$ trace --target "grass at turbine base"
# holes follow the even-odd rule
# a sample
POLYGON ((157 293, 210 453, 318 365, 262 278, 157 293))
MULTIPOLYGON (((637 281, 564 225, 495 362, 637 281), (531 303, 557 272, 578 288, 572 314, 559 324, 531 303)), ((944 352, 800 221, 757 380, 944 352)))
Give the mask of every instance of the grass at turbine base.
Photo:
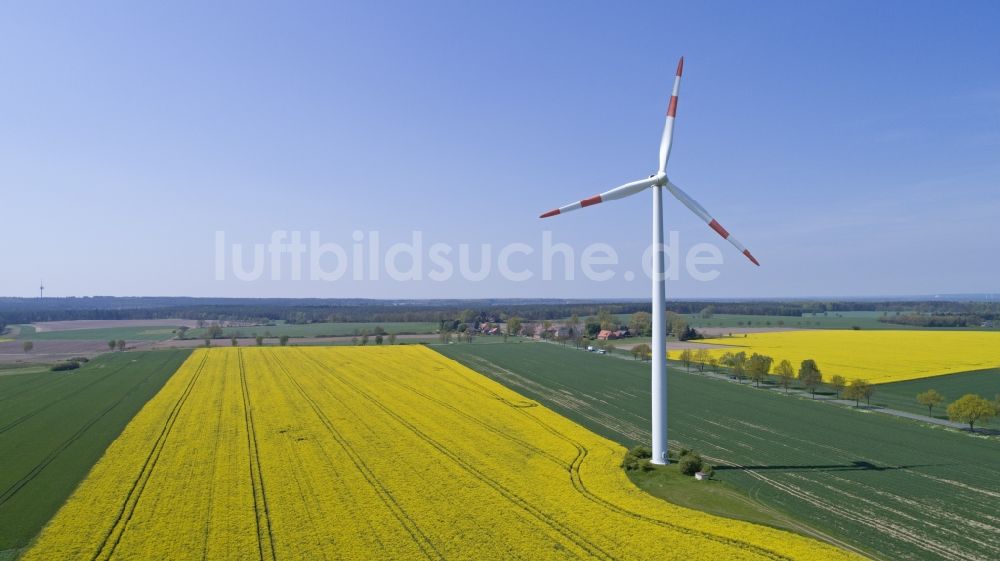
POLYGON ((528 399, 428 349, 419 347, 357 348, 306 348, 199 349, 134 419, 22 559, 26 560, 71 559, 393 558, 560 559, 853 559, 857 557, 816 541, 761 526, 720 518, 658 501, 633 485, 619 467, 625 449, 540 406, 525 407, 528 399))
POLYGON ((678 464, 673 459, 671 464, 664 466, 656 466, 650 470, 638 470, 628 471, 627 475, 633 484, 652 496, 672 504, 722 517, 735 519, 780 529, 790 530, 808 535, 810 530, 786 514, 755 501, 746 493, 722 480, 715 478, 699 480, 681 473, 678 464))

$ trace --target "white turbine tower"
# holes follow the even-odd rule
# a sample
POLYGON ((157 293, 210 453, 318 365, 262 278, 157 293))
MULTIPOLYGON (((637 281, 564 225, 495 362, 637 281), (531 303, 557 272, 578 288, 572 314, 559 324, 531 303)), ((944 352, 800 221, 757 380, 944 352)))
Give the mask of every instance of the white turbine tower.
POLYGON ((657 173, 645 179, 631 182, 601 194, 543 213, 540 218, 546 218, 606 201, 619 199, 633 195, 651 187, 653 192, 653 266, 652 297, 653 328, 652 345, 652 378, 651 382, 652 398, 652 462, 658 464, 668 464, 666 356, 665 287, 663 245, 662 189, 666 189, 720 235, 731 243, 756 266, 760 264, 745 247, 733 237, 698 203, 668 179, 665 171, 671 148, 681 77, 683 69, 683 56, 677 66, 675 80, 666 115, 659 153, 659 167, 657 173))

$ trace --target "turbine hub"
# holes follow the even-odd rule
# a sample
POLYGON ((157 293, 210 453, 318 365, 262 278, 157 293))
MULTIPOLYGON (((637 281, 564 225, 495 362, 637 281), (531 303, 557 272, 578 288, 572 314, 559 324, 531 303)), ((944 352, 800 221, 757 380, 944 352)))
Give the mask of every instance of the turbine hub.
POLYGON ((660 187, 665 186, 668 181, 667 177, 665 172, 658 172, 658 173, 649 176, 654 179, 655 177, 656 181, 655 185, 660 187))

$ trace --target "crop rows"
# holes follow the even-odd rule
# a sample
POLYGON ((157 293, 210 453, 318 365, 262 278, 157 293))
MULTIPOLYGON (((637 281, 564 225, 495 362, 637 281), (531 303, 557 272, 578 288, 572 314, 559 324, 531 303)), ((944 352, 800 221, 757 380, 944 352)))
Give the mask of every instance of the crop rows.
POLYGON ((25 545, 55 513, 107 448, 148 400, 152 398, 189 355, 189 351, 158 351, 146 353, 115 353, 93 360, 80 369, 68 372, 46 372, 0 377, 0 550, 15 550, 25 545))
POLYGON ((649 497, 632 485, 618 466, 625 450, 496 383, 425 348, 275 348, 198 350, 126 429, 25 556, 26 561, 53 559, 454 559, 848 559, 854 556, 818 542, 775 530, 683 509, 649 497))
MULTIPOLYGON (((783 513, 834 542, 850 545, 881 559, 916 559, 932 561, 990 561, 1000 558, 1000 519, 995 512, 1000 496, 1000 447, 995 440, 926 427, 910 421, 836 407, 671 369, 669 380, 670 444, 693 447, 717 464, 716 478, 742 489, 749 497, 783 513)), ((649 363, 609 358, 549 344, 515 345, 455 345, 438 347, 440 351, 606 436, 627 445, 649 441, 649 363)))

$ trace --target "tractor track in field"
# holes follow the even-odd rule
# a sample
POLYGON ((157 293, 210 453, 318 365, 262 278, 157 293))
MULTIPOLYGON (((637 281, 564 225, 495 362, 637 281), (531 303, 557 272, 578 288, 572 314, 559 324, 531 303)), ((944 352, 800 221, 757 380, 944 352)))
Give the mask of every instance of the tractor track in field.
MULTIPOLYGON (((65 395, 17 418, 0 427, 0 435, 29 420, 38 414, 63 401, 77 395, 74 391, 65 395)), ((169 357, 159 364, 158 364, 143 378, 129 389, 125 396, 130 395, 140 386, 151 378, 161 366, 170 361, 169 357)), ((92 386, 96 385, 132 365, 130 363, 126 363, 96 379, 88 385, 92 386)), ((73 379, 70 377, 57 378, 57 381, 68 380, 73 379)))
MULTIPOLYGON (((327 447, 317 442, 316 450, 325 461, 325 466, 333 472, 337 482, 327 481, 328 484, 339 489, 348 496, 341 504, 350 507, 352 511, 352 519, 362 521, 372 539, 378 544, 379 551, 387 551, 387 545, 379 534, 378 530, 366 512, 359 511, 357 505, 362 503, 357 499, 357 490, 349 483, 345 479, 344 475, 338 467, 337 459, 333 457, 327 447)), ((303 464, 301 455, 293 451, 289 451, 287 460, 295 466, 288 472, 295 474, 293 477, 301 505, 315 505, 315 513, 312 508, 306 508, 306 515, 312 524, 320 524, 324 517, 336 516, 336 513, 329 513, 321 502, 316 501, 314 487, 309 479, 299 477, 298 473, 310 472, 311 468, 303 464)), ((285 398, 291 400, 296 399, 284 391, 286 386, 282 386, 281 392, 285 398)), ((273 362, 264 354, 262 359, 270 366, 273 362)), ((272 367, 267 371, 278 376, 278 370, 272 367)), ((322 550, 324 545, 318 540, 315 544, 322 550)), ((323 559, 330 559, 324 550, 323 559)), ((279 428, 278 433, 282 433, 286 431, 279 428)), ((373 491, 378 497, 378 492, 373 487, 373 491)), ((340 445, 334 441, 335 445, 340 445)))
MULTIPOLYGON (((890 521, 871 512, 841 507, 826 499, 790 482, 782 482, 775 478, 767 476, 752 468, 732 461, 705 455, 704 457, 718 464, 735 467, 757 480, 783 493, 791 496, 827 513, 871 528, 877 532, 891 538, 939 556, 950 561, 990 561, 990 558, 980 557, 965 551, 955 551, 953 545, 942 543, 931 538, 912 525, 904 525, 890 521)), ((857 457, 857 454, 851 455, 846 451, 831 445, 813 444, 838 455, 857 457)), ((771 430, 765 431, 783 439, 805 443, 801 438, 771 430)), ((699 418, 699 422, 714 425, 726 430, 735 430, 722 422, 699 418)), ((763 439, 757 435, 741 432, 744 437, 763 439)), ((802 478, 812 486, 823 485, 809 479, 802 478)), ((862 460, 877 463, 873 458, 861 457, 862 460)), ((872 557, 872 552, 861 552, 872 557)), ((933 528, 933 524, 923 523, 933 528)), ((907 518, 899 514, 899 518, 907 518)), ((739 425, 738 420, 733 421, 739 425)))
MULTIPOLYGON (((305 358, 314 363, 320 370, 330 372, 332 378, 361 396, 411 432, 421 440, 439 452, 468 473, 492 488, 509 501, 575 544, 581 549, 592 556, 612 561, 617 561, 615 557, 574 530, 543 511, 496 480, 492 478, 453 452, 383 404, 377 399, 340 375, 335 370, 324 365, 310 356, 303 354, 305 358)), ((324 388, 333 398, 339 401, 337 397, 324 388)))
MULTIPOLYGON (((555 532, 577 545, 581 550, 593 556, 615 561, 615 558, 582 536, 545 513, 497 481, 491 478, 449 450, 444 446, 424 433, 352 383, 344 379, 333 369, 310 356, 302 354, 321 371, 331 374, 331 378, 336 380, 377 407, 398 423, 402 425, 425 443, 433 448, 478 480, 487 484, 515 506, 519 507, 537 520, 552 528, 555 532)), ((335 400, 343 404, 343 400, 324 386, 323 391, 335 400)))
POLYGON ((29 392, 44 388, 50 385, 67 380, 72 378, 72 374, 68 376, 53 377, 53 378, 37 385, 33 385, 29 382, 24 382, 28 387, 19 391, 8 394, 0 397, 0 403, 10 400, 29 392))
POLYGON ((272 531, 270 511, 268 506, 260 460, 259 450, 247 382, 242 350, 238 350, 237 354, 239 363, 240 381, 243 400, 250 465, 250 474, 254 497, 253 501, 254 505, 258 550, 261 561, 274 561, 277 557, 274 546, 274 540, 272 531))
POLYGON ((918 472, 915 472, 918 476, 929 479, 936 482, 950 485, 962 489, 981 494, 996 499, 1000 499, 1000 492, 983 489, 958 481, 952 480, 918 472))
POLYGON ((49 465, 54 461, 68 448, 88 432, 90 428, 110 413, 129 397, 154 374, 150 373, 138 383, 131 387, 126 393, 110 404, 97 415, 86 422, 67 439, 45 456, 22 477, 13 483, 0 494, 0 506, 6 503, 33 480, 49 465))
MULTIPOLYGON (((944 534, 955 540, 965 540, 993 553, 992 555, 1000 556, 1000 551, 995 543, 986 542, 976 537, 976 533, 944 526, 933 519, 922 518, 892 507, 891 503, 901 503, 912 508, 913 504, 907 503, 903 497, 863 485, 857 482, 834 476, 830 478, 834 480, 840 482, 841 486, 837 487, 809 479, 794 473, 793 476, 825 489, 830 492, 846 497, 849 501, 855 504, 868 506, 868 512, 875 514, 881 511, 887 512, 900 519, 908 520, 912 525, 919 525, 931 528, 939 534, 944 534), (862 487, 861 492, 868 493, 885 498, 888 502, 879 502, 858 494, 848 491, 848 486, 862 487)), ((952 516, 951 521, 974 527, 979 523, 975 520, 966 520, 962 517, 952 516)), ((978 530, 988 529, 995 534, 996 528, 985 525, 978 530)), ((950 518, 935 511, 935 517, 950 518)))
MULTIPOLYGON (((839 506, 797 485, 784 482, 738 462, 704 455, 705 458, 717 464, 738 468, 744 473, 783 495, 803 502, 834 517, 870 528, 885 537, 937 556, 947 561, 986 561, 988 559, 963 550, 955 551, 954 546, 940 542, 910 526, 903 526, 893 521, 858 510, 839 506)), ((639 431, 638 427, 623 429, 611 423, 604 422, 588 412, 587 408, 596 409, 595 405, 575 396, 567 397, 558 389, 524 377, 501 367, 482 357, 469 358, 471 367, 508 387, 526 390, 571 410, 597 424, 633 440, 639 440, 631 434, 632 430, 639 431), (577 407, 570 402, 578 400, 583 404, 577 407)), ((870 557, 879 557, 878 553, 866 551, 807 526, 803 531, 843 548, 870 557)), ((838 454, 847 454, 843 449, 824 444, 825 449, 838 454)), ((716 424, 703 418, 699 422, 711 424, 716 424)), ((797 441, 794 436, 780 435, 797 441)))
POLYGON ((41 374, 47 374, 44 371, 30 375, 20 375, 24 379, 16 384, 11 384, 10 390, 15 390, 0 396, 0 404, 18 397, 28 392, 43 388, 50 384, 64 380, 71 376, 63 376, 61 377, 55 376, 38 384, 33 378, 41 374))
MULTIPOLYGON (((357 498, 358 489, 345 479, 344 475, 338 467, 338 461, 322 442, 316 441, 316 450, 326 463, 322 464, 333 473, 335 480, 331 479, 325 480, 324 483, 345 493, 347 497, 339 504, 352 510, 350 519, 363 522, 371 538, 377 543, 378 551, 386 551, 387 547, 367 511, 359 511, 357 505, 362 504, 357 498)), ((334 512, 330 512, 323 503, 316 498, 315 487, 309 477, 301 477, 300 474, 311 473, 314 467, 306 465, 298 450, 285 450, 286 460, 293 466, 286 471, 292 475, 301 505, 310 505, 305 510, 305 515, 313 525, 321 524, 325 518, 338 515, 334 512)), ((291 403, 297 398, 290 394, 296 390, 288 385, 274 385, 278 393, 291 403)), ((265 354, 262 359, 270 367, 265 371, 278 377, 281 373, 272 366, 272 362, 265 354)), ((324 550, 324 543, 318 539, 314 542, 320 550, 324 550)), ((290 430, 285 428, 279 428, 276 433, 283 434, 290 430)), ((321 552, 324 559, 330 559, 325 550, 321 552)), ((340 446, 334 439, 334 446, 340 446)), ((371 489, 378 496, 377 490, 371 489)), ((293 436, 294 442, 299 439, 293 436)))
MULTIPOLYGON (((316 500, 316 494, 314 486, 307 480, 303 480, 298 474, 310 470, 303 463, 300 455, 291 451, 284 460, 290 465, 289 473, 294 473, 293 477, 299 501, 303 505, 308 505, 304 510, 309 523, 314 526, 320 526, 325 518, 333 515, 328 513, 321 503, 316 500)), ((336 480, 326 482, 332 487, 339 487, 343 484, 343 480, 339 473, 334 469, 336 480)), ((326 467, 331 468, 332 462, 328 454, 323 454, 327 462, 326 467)), ((323 544, 317 539, 313 539, 314 543, 321 549, 323 544)), ((330 559, 324 550, 321 557, 326 561, 330 559)), ((384 544, 379 540, 380 547, 384 548, 384 544)), ((374 531, 369 524, 369 530, 374 531)))
MULTIPOLYGON (((500 430, 476 417, 465 412, 445 401, 425 393, 413 386, 394 378, 392 382, 404 388, 410 392, 426 399, 478 425, 489 432, 493 433, 552 461, 562 468, 570 469, 572 464, 552 453, 538 447, 523 439, 500 430)), ((508 401, 498 398, 509 405, 508 401)), ((453 385, 462 388, 457 383, 453 385)))
MULTIPOLYGON (((748 475, 781 492, 811 505, 830 514, 871 527, 893 538, 934 553, 950 561, 969 561, 973 559, 980 561, 991 561, 983 558, 971 558, 954 552, 947 546, 925 538, 908 529, 878 518, 862 515, 846 508, 837 506, 797 486, 780 482, 775 479, 768 477, 753 469, 735 462, 715 457, 704 455, 705 458, 719 465, 724 465, 739 469, 748 475)), ((870 552, 865 552, 839 541, 833 542, 846 549, 855 551, 869 557, 874 555, 870 552)))
POLYGON ((481 357, 462 357, 469 361, 469 365, 454 359, 450 359, 504 386, 512 389, 517 388, 529 395, 537 395, 571 411, 590 421, 619 435, 627 440, 637 441, 646 440, 650 436, 637 427, 612 415, 592 407, 590 403, 573 395, 573 389, 560 384, 564 389, 557 389, 527 378, 481 357))
MULTIPOLYGON (((212 458, 211 462, 212 470, 211 476, 209 480, 209 489, 207 493, 207 505, 203 532, 204 540, 202 548, 202 559, 208 559, 209 540, 211 535, 211 521, 213 512, 215 509, 216 489, 215 482, 219 464, 217 460, 219 447, 217 443, 222 442, 222 420, 224 411, 220 396, 220 401, 215 420, 215 432, 213 441, 216 445, 212 447, 212 458)), ((225 387, 226 379, 223 375, 222 380, 223 388, 219 396, 225 395, 225 387)), ((225 373, 229 356, 227 355, 223 364, 222 372, 225 373)))
POLYGON ((273 360, 280 370, 298 391, 331 435, 346 453, 352 462, 369 484, 386 507, 410 536, 426 558, 444 561, 446 559, 422 530, 413 518, 405 511, 392 494, 378 479, 359 453, 353 447, 350 443, 338 430, 316 401, 312 399, 301 385, 291 374, 284 364, 276 354, 270 353, 273 360))
MULTIPOLYGON (((569 392, 573 389, 559 390, 527 378, 500 366, 482 357, 463 357, 469 359, 470 365, 454 359, 459 364, 467 367, 508 388, 516 387, 531 393, 539 395, 582 416, 590 421, 626 438, 635 441, 649 439, 649 433, 627 422, 621 421, 612 415, 600 412, 601 418, 588 413, 595 410, 591 404, 573 396, 571 403, 564 392, 569 392), (605 422, 604 417, 611 418, 614 422, 605 422)), ((760 473, 733 462, 705 455, 704 457, 720 465, 726 465, 741 468, 753 477, 782 492, 810 503, 815 507, 820 508, 832 515, 838 515, 833 510, 827 509, 825 505, 802 497, 795 491, 760 473)), ((855 552, 863 556, 872 557, 871 553, 843 541, 810 526, 796 525, 801 533, 820 539, 846 550, 855 552)), ((872 521, 858 517, 857 521, 872 525, 872 521)), ((680 443, 672 443, 671 448, 678 448, 680 443)), ((951 561, 960 561, 960 558, 947 558, 951 561)), ((487 392, 494 394, 489 389, 481 388, 487 392)))
POLYGON ((740 540, 716 535, 689 528, 635 512, 620 506, 591 492, 586 486, 580 471, 583 463, 589 452, 586 447, 543 421, 523 412, 545 430, 576 447, 578 451, 570 470, 571 479, 574 487, 579 493, 589 500, 609 510, 628 517, 670 529, 679 533, 700 538, 705 540, 746 549, 770 559, 784 561, 794 561, 792 558, 769 549, 740 540))
MULTIPOLYGON (((36 385, 32 385, 31 380, 24 383, 27 387, 19 391, 0 396, 0 403, 16 398, 26 393, 46 388, 49 386, 72 380, 81 374, 78 369, 62 376, 54 376, 48 380, 36 385)), ((117 368, 115 372, 127 367, 130 364, 126 364, 117 368)), ((27 378, 32 377, 26 375, 27 378)))
POLYGON ((107 561, 112 557, 121 540, 127 525, 130 521, 134 513, 138 502, 156 466, 165 443, 171 432, 177 418, 192 391, 195 384, 199 379, 209 355, 205 353, 195 372, 170 411, 162 429, 144 462, 139 474, 133 482, 115 519, 90 561, 107 561))
MULTIPOLYGON (((336 487, 346 494, 345 500, 341 504, 350 507, 352 512, 351 518, 362 523, 370 536, 377 544, 380 551, 387 551, 387 545, 379 534, 378 529, 366 512, 359 510, 357 505, 362 504, 358 497, 357 489, 346 480, 343 472, 338 466, 337 459, 333 457, 327 447, 317 442, 316 450, 325 459, 325 466, 336 476, 336 483, 329 481, 330 485, 336 487)), ((313 487, 308 480, 304 480, 296 475, 294 478, 300 499, 303 505, 310 504, 310 498, 315 498, 315 493, 313 487)), ((328 513, 321 502, 317 502, 315 517, 312 509, 307 509, 306 514, 314 525, 325 517, 337 515, 333 513, 328 513)), ((311 469, 303 464, 301 456, 297 453, 289 453, 287 459, 295 465, 293 472, 306 472, 311 469)), ((269 360, 264 355, 264 360, 270 364, 269 360)), ((270 369, 271 373, 276 373, 276 369, 270 369)), ((285 394, 286 399, 292 397, 285 394)), ((328 558, 324 552, 324 559, 328 558)))
MULTIPOLYGON (((783 561, 792 561, 792 558, 762 547, 738 540, 698 531, 653 517, 647 516, 617 505, 591 492, 585 485, 580 470, 589 450, 577 441, 559 431, 521 407, 515 407, 510 401, 493 391, 470 380, 469 382, 483 393, 510 406, 516 411, 554 436, 576 448, 576 455, 570 464, 558 458, 559 465, 567 468, 574 488, 587 499, 604 508, 625 516, 670 529, 677 532, 728 545, 748 549, 768 558, 783 561)), ((549 453, 533 445, 494 428, 487 423, 435 398, 428 398, 458 413, 489 431, 523 446, 536 453, 551 457, 549 453)), ((471 392, 476 391, 471 388, 449 380, 442 380, 456 387, 471 392)), ((419 395, 423 395, 419 390, 397 380, 392 380, 398 384, 419 395)))

